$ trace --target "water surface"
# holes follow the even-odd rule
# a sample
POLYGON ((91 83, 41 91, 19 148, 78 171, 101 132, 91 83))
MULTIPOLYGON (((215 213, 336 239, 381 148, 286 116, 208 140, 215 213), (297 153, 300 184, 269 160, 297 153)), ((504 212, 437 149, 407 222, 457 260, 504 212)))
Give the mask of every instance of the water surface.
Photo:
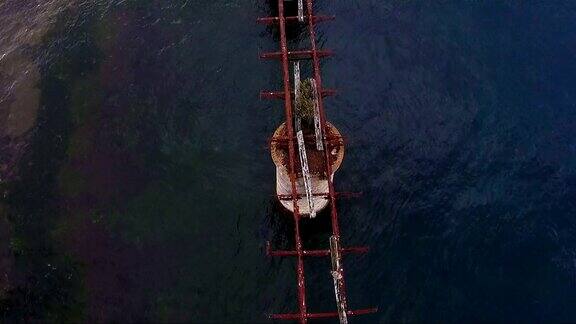
MULTIPOLYGON (((258 100, 258 91, 281 88, 278 63, 258 61, 258 52, 277 49, 274 31, 255 24, 255 18, 269 14, 268 4, 261 1, 99 1, 6 1, 0 4, 0 19, 9 23, 0 33, 0 146, 2 171, 0 210, 0 316, 4 321, 133 322, 266 322, 268 312, 296 311, 295 261, 265 258, 264 245, 269 238, 278 248, 290 248, 292 223, 274 200, 274 167, 266 149, 266 140, 283 119, 281 102, 258 100), (26 107, 26 119, 8 117, 12 107, 26 107), (37 101, 17 101, 37 94, 37 101)), ((336 178, 337 190, 364 192, 362 199, 339 202, 344 244, 371 245, 371 254, 351 257, 345 259, 350 306, 379 306, 380 313, 360 318, 354 322, 484 322, 488 321, 565 322, 576 321, 576 222, 573 218, 576 192, 575 34, 576 7, 571 1, 539 2, 336 1, 316 3, 316 10, 337 15, 337 21, 319 26, 320 44, 338 54, 323 63, 325 85, 339 89, 339 96, 326 100, 327 115, 348 139, 347 156, 336 178)), ((334 310, 328 259, 306 261, 310 309, 320 311, 334 310)), ((307 247, 326 246, 327 214, 304 225, 307 247)), ((291 46, 306 47, 306 35, 293 30, 291 46)))

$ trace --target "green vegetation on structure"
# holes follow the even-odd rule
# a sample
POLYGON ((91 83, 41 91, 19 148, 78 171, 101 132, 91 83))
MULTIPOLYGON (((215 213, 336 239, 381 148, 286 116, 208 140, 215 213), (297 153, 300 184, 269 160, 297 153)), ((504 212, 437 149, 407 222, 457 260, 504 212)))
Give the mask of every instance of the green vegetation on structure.
POLYGON ((312 82, 312 79, 307 79, 302 81, 300 85, 300 98, 298 103, 296 106, 296 115, 300 118, 304 124, 313 124, 314 120, 315 105, 314 94, 314 90, 312 82))

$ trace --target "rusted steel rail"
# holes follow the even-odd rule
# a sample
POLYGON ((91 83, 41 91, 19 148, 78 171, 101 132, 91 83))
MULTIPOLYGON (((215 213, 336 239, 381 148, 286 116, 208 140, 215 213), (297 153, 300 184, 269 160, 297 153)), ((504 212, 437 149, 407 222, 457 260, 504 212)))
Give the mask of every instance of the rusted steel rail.
MULTIPOLYGON (((283 91, 262 91, 260 94, 260 98, 265 99, 281 99, 283 100, 285 95, 283 91)), ((333 96, 337 94, 337 91, 333 89, 323 89, 320 91, 322 96, 323 97, 333 96)))
MULTIPOLYGON (((361 196, 363 194, 360 192, 338 192, 335 194, 339 197, 346 198, 356 198, 361 196)), ((286 195, 275 195, 281 200, 292 200, 292 195, 288 194, 286 195)), ((328 199, 329 197, 329 193, 313 193, 313 196, 322 197, 328 199)), ((304 195, 298 193, 297 197, 300 198, 304 197, 304 195)))
POLYGON ((357 197, 358 193, 339 193, 335 191, 332 179, 332 168, 330 162, 330 151, 327 146, 331 143, 343 139, 327 137, 327 119, 324 109, 323 98, 336 94, 335 90, 323 88, 319 60, 324 57, 332 55, 332 50, 317 50, 315 25, 321 22, 333 20, 334 16, 313 15, 313 0, 297 0, 306 4, 306 14, 298 16, 285 16, 284 0, 278 0, 278 17, 257 18, 259 23, 278 26, 280 35, 280 50, 276 52, 264 53, 259 56, 263 59, 279 59, 282 67, 283 91, 264 91, 260 93, 261 98, 284 100, 285 120, 287 135, 270 141, 283 141, 288 145, 289 164, 288 168, 291 185, 291 194, 276 196, 281 200, 292 200, 293 206, 295 250, 272 250, 268 242, 266 249, 268 256, 291 257, 296 257, 296 261, 298 301, 298 313, 272 314, 269 318, 280 320, 295 320, 301 323, 307 323, 308 319, 339 318, 341 323, 347 323, 347 317, 377 312, 377 308, 371 308, 356 310, 348 310, 348 305, 344 275, 341 257, 345 254, 356 253, 364 253, 368 251, 368 247, 352 247, 342 248, 340 242, 340 231, 337 206, 337 197, 357 197), (307 59, 312 61, 313 78, 318 92, 318 105, 320 121, 323 137, 325 167, 328 185, 328 192, 322 193, 315 193, 314 196, 322 196, 329 200, 332 235, 330 240, 331 250, 304 250, 300 233, 300 221, 302 217, 299 211, 297 201, 304 196, 297 192, 297 182, 296 165, 297 161, 294 126, 293 103, 294 90, 291 86, 289 61, 307 59), (337 307, 338 311, 332 312, 310 313, 307 308, 304 263, 304 257, 331 257, 333 265, 332 274, 334 278, 337 307), (310 48, 302 50, 288 50, 287 45, 286 23, 298 23, 307 25, 310 41, 310 48))

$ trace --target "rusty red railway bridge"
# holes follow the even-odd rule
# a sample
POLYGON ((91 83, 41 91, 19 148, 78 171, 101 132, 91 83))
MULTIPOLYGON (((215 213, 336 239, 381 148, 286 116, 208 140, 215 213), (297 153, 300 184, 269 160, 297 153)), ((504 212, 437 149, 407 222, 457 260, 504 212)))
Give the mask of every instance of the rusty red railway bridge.
POLYGON ((340 246, 340 230, 338 213, 336 203, 338 197, 352 195, 348 193, 340 193, 335 191, 333 181, 330 176, 333 172, 329 158, 328 142, 335 139, 325 137, 327 126, 326 114, 324 110, 323 97, 334 95, 336 91, 323 88, 319 59, 332 55, 331 51, 317 49, 315 27, 317 23, 333 20, 335 16, 313 15, 313 0, 291 0, 298 2, 298 14, 294 16, 287 16, 285 9, 285 0, 273 0, 278 2, 278 12, 276 17, 258 18, 257 22, 268 25, 274 25, 279 28, 280 44, 280 51, 264 53, 259 56, 263 59, 279 59, 282 67, 283 91, 261 91, 261 98, 284 100, 286 136, 282 138, 273 138, 272 141, 285 141, 288 146, 289 163, 288 167, 291 186, 291 194, 277 197, 282 200, 292 200, 293 206, 294 232, 295 246, 294 250, 272 250, 268 242, 267 247, 267 254, 271 256, 296 258, 298 305, 298 311, 293 313, 275 314, 270 315, 270 319, 283 320, 292 320, 307 323, 308 319, 339 318, 341 323, 347 323, 348 316, 362 315, 376 312, 378 308, 370 308, 354 310, 348 309, 344 271, 341 259, 344 254, 355 253, 363 253, 368 251, 368 247, 353 247, 345 248, 340 246), (331 228, 330 249, 320 250, 304 250, 301 237, 300 224, 303 215, 300 214, 297 201, 302 195, 297 192, 296 165, 297 161, 296 152, 296 137, 294 131, 293 97, 296 91, 291 86, 289 62, 293 60, 306 60, 312 61, 313 80, 316 86, 316 104, 318 108, 321 132, 324 136, 323 141, 326 173, 328 181, 328 192, 318 194, 329 200, 331 228), (331 312, 310 312, 307 307, 304 257, 331 257, 332 263, 331 273, 334 281, 335 298, 337 311, 331 312), (289 50, 287 46, 287 36, 286 27, 287 23, 303 24, 308 30, 310 42, 310 48, 305 50, 289 50))

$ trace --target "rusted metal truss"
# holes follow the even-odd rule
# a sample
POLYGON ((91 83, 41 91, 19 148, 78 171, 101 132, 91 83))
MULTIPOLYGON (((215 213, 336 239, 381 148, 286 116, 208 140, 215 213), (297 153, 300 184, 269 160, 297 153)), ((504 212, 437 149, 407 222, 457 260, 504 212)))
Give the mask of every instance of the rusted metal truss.
POLYGON ((282 200, 292 200, 293 206, 294 232, 295 246, 294 250, 272 250, 268 242, 266 251, 269 256, 286 257, 296 257, 296 263, 298 300, 298 313, 272 314, 269 318, 279 320, 294 320, 303 323, 307 323, 308 319, 339 318, 341 323, 347 323, 347 317, 377 312, 377 308, 371 308, 356 310, 348 310, 345 280, 342 259, 343 255, 354 253, 364 253, 368 251, 368 247, 341 247, 340 240, 340 229, 336 202, 338 197, 357 197, 359 193, 339 193, 335 191, 331 176, 327 177, 328 187, 328 193, 315 193, 314 196, 321 196, 329 200, 332 235, 330 241, 331 250, 304 250, 300 232, 301 221, 302 216, 298 208, 298 200, 304 196, 297 192, 297 147, 296 136, 293 122, 294 118, 293 106, 294 90, 291 86, 289 61, 307 59, 312 62, 313 78, 318 94, 319 121, 323 136, 324 153, 326 174, 331 175, 330 152, 328 145, 335 141, 342 141, 341 137, 332 138, 326 137, 327 127, 326 115, 324 109, 323 98, 336 94, 335 90, 323 88, 319 60, 333 54, 330 50, 317 50, 315 25, 321 22, 333 20, 334 16, 313 15, 313 0, 299 0, 299 14, 295 16, 285 16, 284 0, 278 0, 278 17, 257 18, 259 23, 278 26, 280 34, 280 50, 276 52, 264 53, 259 56, 263 59, 279 59, 282 67, 283 90, 279 91, 264 91, 260 93, 261 98, 284 100, 284 108, 287 136, 272 138, 271 142, 282 142, 288 146, 288 171, 291 184, 291 194, 276 196, 282 200), (310 313, 307 306, 304 261, 304 257, 331 257, 333 262, 332 275, 334 277, 337 311, 331 312, 310 313), (310 48, 305 50, 288 50, 287 45, 286 27, 287 23, 303 24, 307 26, 310 40, 310 48))

